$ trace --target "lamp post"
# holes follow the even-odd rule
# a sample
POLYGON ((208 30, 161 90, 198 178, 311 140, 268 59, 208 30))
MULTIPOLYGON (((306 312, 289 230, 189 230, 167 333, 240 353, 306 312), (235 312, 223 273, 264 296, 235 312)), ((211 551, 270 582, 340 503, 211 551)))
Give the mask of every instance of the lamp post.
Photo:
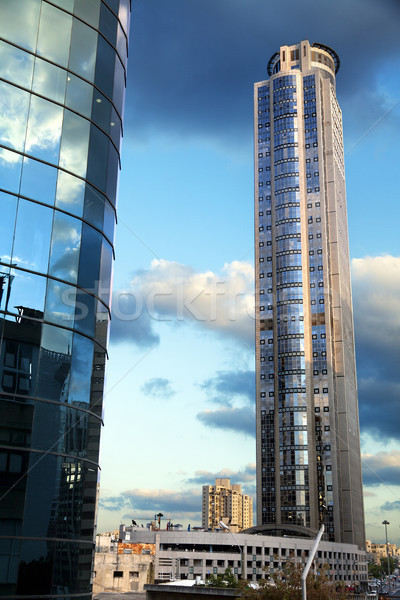
POLYGON ((388 543, 387 530, 387 526, 391 524, 386 520, 385 519, 382 523, 385 527, 386 546, 387 552, 388 573, 388 582, 389 580, 388 588, 390 594, 391 585, 390 584, 390 567, 389 550, 388 543))

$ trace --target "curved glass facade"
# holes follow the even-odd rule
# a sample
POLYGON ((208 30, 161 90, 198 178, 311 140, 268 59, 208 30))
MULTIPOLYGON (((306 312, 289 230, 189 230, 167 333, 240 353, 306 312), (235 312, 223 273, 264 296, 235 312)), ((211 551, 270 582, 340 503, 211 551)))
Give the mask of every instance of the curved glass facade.
POLYGON ((91 597, 91 573, 98 474, 98 461, 106 351, 110 310, 110 293, 117 182, 120 163, 119 153, 125 83, 130 0, 3 0, 0 5, 0 348, 0 596, 91 597))
POLYGON ((284 46, 268 62, 269 80, 255 84, 255 133, 256 181, 255 186, 256 296, 257 484, 258 523, 286 529, 303 527, 317 529, 324 522, 327 539, 364 545, 361 472, 346 208, 341 114, 335 95, 335 76, 340 64, 335 52, 324 46, 302 42, 294 46, 284 46))

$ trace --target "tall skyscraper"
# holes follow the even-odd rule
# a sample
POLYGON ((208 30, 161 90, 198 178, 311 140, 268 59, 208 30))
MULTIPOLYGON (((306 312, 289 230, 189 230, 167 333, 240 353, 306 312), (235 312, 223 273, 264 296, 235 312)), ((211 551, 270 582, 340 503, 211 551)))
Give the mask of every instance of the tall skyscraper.
POLYGON ((255 84, 255 180, 256 312, 257 507, 258 523, 268 529, 302 531, 304 527, 316 530, 324 522, 327 540, 365 545, 358 411, 349 257, 341 112, 335 95, 335 80, 340 64, 337 54, 325 45, 304 41, 292 46, 282 46, 267 63, 269 79, 255 84))
POLYGON ((110 303, 110 291, 120 139, 126 71, 130 0, 1 0, 0 11, 0 597, 89 598, 97 493, 99 444, 110 303))
POLYGON ((219 523, 222 521, 229 526, 232 531, 237 532, 252 527, 253 523, 253 501, 252 497, 242 493, 240 484, 231 484, 229 478, 215 479, 215 485, 212 486, 204 485, 202 489, 202 527, 206 530, 220 527, 219 523))

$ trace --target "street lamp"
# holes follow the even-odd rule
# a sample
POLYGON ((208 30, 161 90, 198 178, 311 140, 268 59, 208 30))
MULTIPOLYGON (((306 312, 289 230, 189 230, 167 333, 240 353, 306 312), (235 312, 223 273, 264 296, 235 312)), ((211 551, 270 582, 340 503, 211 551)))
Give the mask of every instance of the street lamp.
POLYGON ((390 594, 391 585, 390 584, 390 567, 389 550, 387 532, 387 526, 391 524, 386 520, 385 519, 382 523, 385 527, 386 546, 387 552, 388 573, 388 579, 389 583, 388 587, 389 591, 390 594))
POLYGON ((232 530, 223 521, 219 521, 219 524, 221 528, 231 533, 232 536, 235 542, 238 547, 240 552, 241 562, 241 573, 242 579, 246 579, 245 574, 245 562, 244 551, 244 547, 243 545, 243 549, 239 544, 232 530))

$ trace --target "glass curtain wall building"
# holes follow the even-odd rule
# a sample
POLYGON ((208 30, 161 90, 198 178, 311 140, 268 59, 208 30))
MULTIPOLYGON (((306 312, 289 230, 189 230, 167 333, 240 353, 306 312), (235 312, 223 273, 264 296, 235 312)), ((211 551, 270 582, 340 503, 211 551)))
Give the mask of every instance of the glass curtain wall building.
POLYGON ((338 542, 355 543, 363 549, 365 542, 356 379, 341 112, 335 95, 335 77, 340 65, 337 53, 325 46, 304 41, 297 45, 281 47, 268 63, 269 79, 255 84, 255 207, 256 281, 257 505, 259 527, 305 533, 309 529, 316 531, 324 522, 326 539, 338 542))
POLYGON ((0 7, 0 471, 0 596, 15 597, 90 598, 98 471, 99 440, 102 421, 102 404, 110 306, 110 295, 117 182, 120 165, 119 154, 126 73, 130 0, 2 0, 0 7))

